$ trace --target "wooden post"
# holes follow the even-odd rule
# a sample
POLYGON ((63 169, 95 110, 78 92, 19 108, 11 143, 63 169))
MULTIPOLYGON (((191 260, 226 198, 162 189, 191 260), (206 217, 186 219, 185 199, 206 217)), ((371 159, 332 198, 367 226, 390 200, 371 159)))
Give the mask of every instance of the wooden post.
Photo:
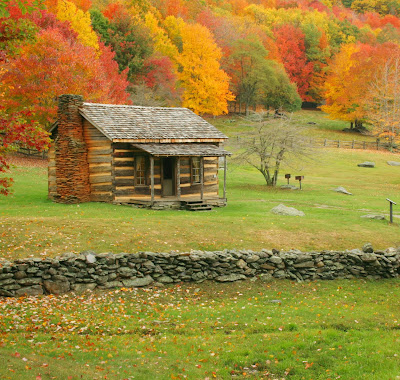
POLYGON ((366 143, 367 142, 363 141, 363 148, 365 151, 366 147, 366 143))
POLYGON ((340 140, 338 140, 337 143, 337 147, 340 148, 340 140))
POLYGON ((379 139, 377 139, 376 143, 376 147, 378 151, 379 149, 379 139))
POLYGON ((324 146, 328 145, 327 144, 327 139, 325 139, 324 142, 324 146))
POLYGON ((352 140, 352 149, 354 149, 354 146, 355 142, 356 141, 352 140))
POLYGON ((150 156, 150 166, 151 184, 151 203, 153 206, 154 200, 154 156, 150 156))
POLYGON ((204 196, 204 157, 201 157, 200 162, 200 168, 201 186, 201 200, 203 200, 204 196))
POLYGON ((227 167, 227 159, 225 154, 224 159, 224 176, 223 193, 223 198, 225 201, 226 197, 226 183, 227 167))
POLYGON ((181 195, 180 178, 180 158, 178 155, 177 160, 177 172, 176 176, 177 186, 177 196, 178 200, 180 199, 181 195))

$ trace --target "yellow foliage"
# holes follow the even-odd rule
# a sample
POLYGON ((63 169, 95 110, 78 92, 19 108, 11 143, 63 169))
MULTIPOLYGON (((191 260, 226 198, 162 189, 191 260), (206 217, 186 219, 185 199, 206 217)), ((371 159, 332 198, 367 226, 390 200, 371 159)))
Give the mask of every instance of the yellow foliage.
POLYGON ((145 24, 150 31, 151 36, 154 43, 155 50, 168 57, 174 62, 178 54, 178 50, 176 46, 172 42, 165 31, 159 26, 159 22, 153 14, 149 12, 145 16, 145 24))
POLYGON ((73 30, 78 34, 78 38, 82 44, 92 47, 97 51, 99 50, 98 38, 96 34, 93 30, 91 25, 91 21, 89 12, 84 12, 76 7, 72 2, 65 0, 59 0, 57 6, 57 18, 63 21, 69 21, 73 30))
POLYGON ((183 106, 191 109, 198 114, 205 114, 219 115, 227 112, 227 101, 233 100, 234 96, 229 90, 229 77, 220 67, 219 61, 222 56, 221 51, 214 41, 211 34, 208 29, 198 24, 191 25, 185 24, 181 27, 182 49, 182 54, 177 58, 182 70, 179 74, 179 78, 185 90, 183 96, 183 106))
POLYGON ((330 72, 327 77, 324 88, 325 88, 325 96, 327 104, 321 107, 324 112, 328 113, 330 118, 335 119, 339 119, 347 121, 352 121, 363 118, 363 113, 361 109, 357 104, 360 98, 359 89, 354 84, 353 72, 352 68, 358 64, 353 58, 352 60, 352 55, 360 49, 354 44, 349 44, 343 46, 341 51, 336 56, 330 67, 330 72))

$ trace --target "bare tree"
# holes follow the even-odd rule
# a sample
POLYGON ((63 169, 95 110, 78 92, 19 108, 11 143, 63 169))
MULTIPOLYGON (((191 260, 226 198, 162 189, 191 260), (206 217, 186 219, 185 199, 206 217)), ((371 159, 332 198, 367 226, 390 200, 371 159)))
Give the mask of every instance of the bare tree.
POLYGON ((400 57, 396 56, 391 58, 378 70, 374 79, 371 83, 367 104, 367 115, 368 119, 373 126, 376 136, 388 140, 390 150, 396 145, 400 135, 400 57))
POLYGON ((293 167, 301 158, 303 164, 305 158, 310 158, 315 154, 315 150, 312 145, 310 139, 303 134, 306 128, 294 125, 291 117, 287 117, 278 119, 269 117, 267 113, 255 113, 247 122, 246 131, 236 137, 237 152, 234 159, 239 162, 246 162, 262 173, 268 186, 276 186, 278 175, 282 164, 293 167))

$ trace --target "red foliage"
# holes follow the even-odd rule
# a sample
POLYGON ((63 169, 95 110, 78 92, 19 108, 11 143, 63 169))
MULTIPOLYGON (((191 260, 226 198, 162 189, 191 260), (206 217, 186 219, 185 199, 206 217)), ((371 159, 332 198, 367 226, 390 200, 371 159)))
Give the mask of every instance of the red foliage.
POLYGON ((129 94, 126 90, 129 85, 127 78, 128 70, 128 67, 119 74, 118 63, 114 60, 115 54, 110 47, 106 46, 102 43, 100 43, 100 50, 101 54, 99 58, 101 66, 101 70, 98 74, 103 76, 102 80, 103 82, 103 89, 106 94, 104 100, 113 104, 132 104, 129 98, 129 94))
POLYGON ((306 53, 305 55, 304 33, 299 29, 290 24, 286 24, 274 29, 274 34, 276 38, 276 44, 280 53, 281 59, 287 73, 292 82, 296 83, 299 95, 300 95, 303 101, 307 101, 311 100, 307 94, 313 73, 313 62, 307 62, 306 53))
MULTIPOLYGON (((9 115, 4 111, 4 107, 0 107, 0 173, 5 173, 9 168, 5 155, 11 146, 15 144, 26 147, 34 148, 38 150, 42 150, 46 148, 50 141, 47 132, 40 128, 38 124, 34 119, 32 111, 24 110, 9 115)), ((12 183, 12 178, 4 177, 0 177, 0 194, 5 195, 9 194, 12 183)))
POLYGON ((173 94, 176 92, 175 84, 177 80, 174 70, 173 65, 169 57, 161 56, 159 57, 155 56, 148 59, 145 65, 147 67, 148 71, 147 75, 144 77, 144 81, 147 87, 153 89, 156 87, 161 87, 167 90, 173 94))
POLYGON ((116 3, 109 3, 107 7, 102 12, 105 17, 111 21, 115 21, 117 19, 123 19, 128 18, 129 20, 129 15, 126 8, 120 3, 118 2, 116 3))
POLYGON ((373 29, 385 27, 388 24, 390 24, 399 29, 400 25, 400 19, 397 17, 393 15, 386 15, 383 17, 378 14, 378 13, 373 12, 369 12, 364 14, 364 22, 370 25, 373 29))
POLYGON ((19 56, 10 62, 9 70, 4 76, 3 80, 8 89, 5 104, 9 112, 17 112, 28 107, 32 110, 33 119, 45 125, 55 119, 56 111, 55 99, 58 95, 68 93, 84 95, 84 99, 109 103, 128 103, 128 95, 125 91, 128 84, 126 80, 126 73, 118 74, 117 64, 112 60, 113 54, 110 49, 103 47, 102 52, 99 59, 93 48, 85 46, 76 41, 67 40, 57 29, 47 29, 40 32, 36 42, 22 47, 19 56))

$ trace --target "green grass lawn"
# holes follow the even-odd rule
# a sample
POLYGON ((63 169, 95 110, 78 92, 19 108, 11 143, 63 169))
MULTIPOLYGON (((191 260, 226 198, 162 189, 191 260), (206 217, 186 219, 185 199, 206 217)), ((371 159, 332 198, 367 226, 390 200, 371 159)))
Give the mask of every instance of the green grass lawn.
POLYGON ((224 284, 207 283, 191 285, 184 284, 152 289, 123 289, 106 292, 75 295, 34 297, 26 299, 0 299, 0 379, 7 379, 183 379, 390 379, 399 377, 400 360, 399 279, 373 282, 358 280, 315 282, 300 284, 284 281, 224 284))
MULTIPOLYGON (((284 173, 305 175, 302 192, 267 188, 261 174, 249 167, 229 165, 227 184, 228 206, 204 213, 196 213, 185 211, 156 211, 98 203, 89 203, 77 205, 61 205, 47 200, 47 176, 45 168, 18 166, 11 169, 15 182, 13 195, 0 198, 0 251, 2 256, 9 259, 32 256, 54 256, 66 251, 78 252, 89 249, 99 252, 121 252, 187 250, 193 249, 216 250, 227 248, 261 249, 266 248, 313 250, 318 249, 342 249, 359 247, 370 240, 377 249, 400 245, 399 218, 392 226, 386 221, 361 219, 362 215, 369 213, 388 213, 387 197, 400 203, 400 168, 387 165, 386 160, 399 160, 399 156, 385 152, 352 150, 324 149, 316 160, 307 164, 301 172, 286 168, 282 169, 279 184, 285 184, 284 173), (270 210, 280 203, 305 211, 306 217, 285 217, 272 214, 270 210), (376 168, 359 168, 356 164, 365 160, 376 161, 376 168), (331 191, 338 186, 343 186, 355 195, 349 196, 331 191)), ((400 206, 395 206, 395 211, 399 216, 400 206)))

